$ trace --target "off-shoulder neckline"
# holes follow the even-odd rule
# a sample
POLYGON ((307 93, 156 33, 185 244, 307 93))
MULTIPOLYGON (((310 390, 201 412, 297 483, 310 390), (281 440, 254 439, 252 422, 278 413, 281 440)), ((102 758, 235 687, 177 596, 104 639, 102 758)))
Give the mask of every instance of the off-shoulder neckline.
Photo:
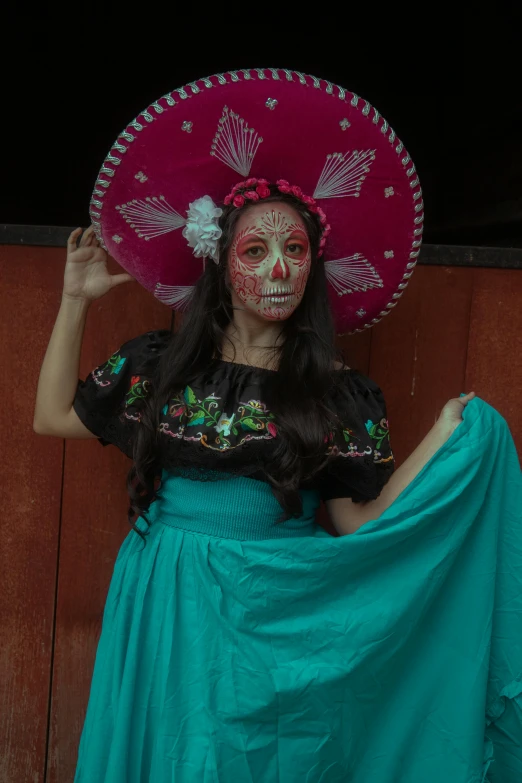
MULTIPOLYGON (((215 363, 227 366, 243 368, 260 372, 275 373, 279 370, 274 370, 258 366, 224 360, 222 359, 214 358, 213 360, 215 363)), ((341 368, 334 368, 334 372, 343 373, 354 373, 359 372, 353 368, 347 368, 343 367, 341 368)))

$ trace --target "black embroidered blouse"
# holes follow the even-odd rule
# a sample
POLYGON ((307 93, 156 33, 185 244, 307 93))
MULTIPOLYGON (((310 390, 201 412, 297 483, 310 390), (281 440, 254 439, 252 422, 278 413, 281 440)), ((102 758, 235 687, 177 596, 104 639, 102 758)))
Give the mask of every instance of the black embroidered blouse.
MULTIPOLYGON (((162 454, 162 467, 198 480, 208 480, 211 476, 242 475, 268 481, 263 469, 278 438, 277 420, 263 402, 262 382, 264 374, 274 371, 214 359, 207 369, 178 395, 171 398, 162 410, 158 437, 166 439, 162 454)), ((382 391, 371 379, 354 369, 338 370, 339 382, 331 391, 327 404, 340 418, 343 426, 333 434, 325 450, 330 449, 334 456, 311 486, 318 489, 323 500, 346 496, 357 502, 376 498, 394 470, 394 459, 390 444, 386 407, 382 391)), ((152 388, 155 365, 171 336, 170 330, 154 330, 138 336, 126 342, 105 362, 92 370, 84 382, 79 379, 73 407, 85 426, 96 435, 103 446, 113 444, 132 459, 134 435, 140 422, 140 403, 152 388)))

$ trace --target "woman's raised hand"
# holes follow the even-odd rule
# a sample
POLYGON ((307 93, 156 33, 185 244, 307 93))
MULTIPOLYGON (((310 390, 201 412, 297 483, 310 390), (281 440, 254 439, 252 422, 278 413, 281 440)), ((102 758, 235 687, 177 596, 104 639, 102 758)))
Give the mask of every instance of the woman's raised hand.
POLYGON ((92 225, 82 235, 79 244, 77 244, 78 237, 82 234, 82 229, 78 228, 69 235, 67 246, 67 256, 64 277, 63 295, 69 298, 90 301, 96 300, 103 296, 112 288, 123 283, 136 280, 132 276, 126 273, 111 275, 107 269, 107 252, 100 247, 92 225))

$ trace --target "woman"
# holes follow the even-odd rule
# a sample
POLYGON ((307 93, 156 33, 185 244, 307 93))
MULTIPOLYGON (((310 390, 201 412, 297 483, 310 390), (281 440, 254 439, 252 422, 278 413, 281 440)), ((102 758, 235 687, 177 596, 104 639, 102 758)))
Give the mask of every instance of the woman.
MULTIPOLYGON (((70 234, 62 305, 41 372, 35 419, 38 431, 70 437, 98 437, 103 445, 113 443, 134 460, 128 480, 132 529, 120 549, 107 599, 75 781, 126 781, 382 781, 439 780, 442 773, 457 783, 473 768, 473 749, 484 737, 465 723, 466 740, 449 753, 435 719, 427 723, 416 747, 407 749, 419 719, 438 710, 431 677, 425 673, 422 688, 411 679, 423 708, 416 714, 399 688, 416 667, 410 655, 425 649, 413 632, 434 618, 433 572, 450 571, 454 542, 445 553, 431 537, 429 504, 416 522, 419 505, 403 498, 419 490, 426 503, 437 501, 441 468, 432 469, 433 498, 425 468, 454 444, 473 393, 449 401, 429 434, 403 465, 394 471, 384 398, 375 382, 336 359, 335 328, 361 316, 345 310, 335 320, 328 283, 346 280, 346 262, 327 272, 324 256, 331 227, 316 199, 288 180, 248 177, 220 196, 221 207, 207 194, 189 202, 184 220, 166 198, 132 199, 109 212, 109 190, 97 212, 95 229, 70 234), (127 341, 71 393, 71 367, 77 367, 87 306, 114 286, 137 278, 160 297, 187 310, 177 334, 156 330, 127 341), (192 282, 172 251, 161 275, 175 268, 174 285, 151 283, 153 249, 144 248, 145 259, 128 250, 134 233, 142 240, 184 238, 196 258, 203 258, 203 273, 192 282), (65 417, 51 423, 51 375, 66 351, 69 373, 63 369, 55 412, 73 402, 65 417), (322 497, 340 538, 330 537, 314 520, 322 497), (108 275, 105 248, 109 241, 123 266, 137 274, 108 275), (412 540, 437 559, 433 571, 425 556, 412 566, 412 540), (384 514, 398 509, 404 524, 389 525, 384 514), (128 232, 115 234, 111 220, 127 221, 128 232), (397 702, 404 712, 395 720, 385 711, 397 702)), ((126 189, 153 178, 152 171, 134 160, 127 169, 126 189)), ((273 84, 265 106, 270 113, 288 94, 273 84)), ((369 321, 383 306, 378 300, 364 312, 369 321)), ((400 169, 389 189, 401 193, 400 169)), ((151 139, 149 161, 162 154, 151 139)), ((197 132, 183 120, 181 133, 197 132)), ((121 169, 111 187, 125 181, 121 169)), ((357 173, 358 188, 366 175, 357 173)))

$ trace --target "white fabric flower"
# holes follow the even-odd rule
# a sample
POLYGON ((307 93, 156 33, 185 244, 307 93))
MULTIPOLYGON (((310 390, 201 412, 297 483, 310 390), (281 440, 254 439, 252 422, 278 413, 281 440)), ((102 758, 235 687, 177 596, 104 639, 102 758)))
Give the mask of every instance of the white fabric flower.
POLYGON ((189 204, 187 212, 187 221, 182 233, 187 240, 189 246, 193 249, 193 253, 196 258, 200 258, 210 256, 217 264, 219 260, 218 253, 218 241, 222 234, 222 231, 218 224, 218 219, 222 214, 222 209, 217 207, 210 196, 206 195, 189 204))

